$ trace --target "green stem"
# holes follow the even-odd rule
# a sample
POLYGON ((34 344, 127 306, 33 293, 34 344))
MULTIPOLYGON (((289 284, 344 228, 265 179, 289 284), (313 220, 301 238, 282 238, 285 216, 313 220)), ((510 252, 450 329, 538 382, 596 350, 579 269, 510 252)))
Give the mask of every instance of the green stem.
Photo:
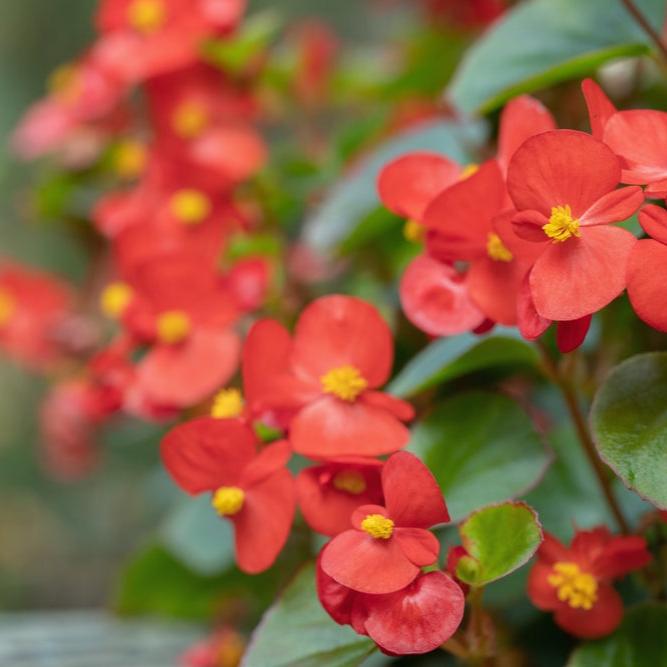
POLYGON ((636 22, 649 37, 653 42, 665 61, 667 61, 667 46, 665 46, 659 33, 655 30, 635 3, 634 0, 621 0, 622 3, 636 22))
POLYGON ((550 356, 547 349, 541 341, 537 341, 537 345, 541 353, 544 367, 549 376, 560 390, 572 421, 585 454, 593 469, 604 497, 619 527, 624 534, 629 534, 630 528, 613 492, 607 470, 597 453, 596 448, 591 436, 575 390, 571 383, 561 372, 550 356))

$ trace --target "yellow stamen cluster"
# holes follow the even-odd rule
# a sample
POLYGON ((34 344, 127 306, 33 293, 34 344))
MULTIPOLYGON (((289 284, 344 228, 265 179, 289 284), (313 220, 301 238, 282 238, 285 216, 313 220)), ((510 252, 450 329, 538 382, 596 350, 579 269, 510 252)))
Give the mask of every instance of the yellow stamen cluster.
POLYGON ((113 282, 106 286, 101 295, 100 300, 100 306, 103 313, 108 317, 116 319, 121 316, 133 298, 133 291, 131 287, 123 282, 113 282))
POLYGON ((209 115, 205 106, 199 102, 193 101, 186 101, 179 105, 175 110, 171 119, 172 128, 176 134, 185 139, 193 139, 200 135, 205 129, 209 122, 209 115))
POLYGON ((553 566, 552 574, 548 576, 547 582, 556 589, 558 599, 575 609, 590 610, 597 600, 597 594, 598 584, 596 579, 590 574, 582 571, 576 563, 570 562, 556 562, 553 566))
POLYGON ((476 173, 479 169, 479 165, 475 163, 470 163, 463 168, 461 172, 459 177, 461 181, 466 179, 476 173))
POLYGON ((141 143, 137 141, 128 139, 119 143, 113 153, 113 167, 117 175, 124 179, 131 179, 135 178, 141 174, 146 166, 147 158, 147 152, 145 146, 141 143))
POLYGON ((403 235, 405 239, 416 244, 422 242, 425 236, 425 226, 414 220, 408 218, 403 227, 403 235))
POLYGON ((505 245, 500 237, 495 233, 492 232, 488 234, 487 241, 487 252, 489 257, 494 261, 507 262, 511 262, 513 259, 513 254, 505 245))
POLYGON ((230 486, 232 487, 221 487, 216 490, 211 501, 212 505, 220 516, 232 516, 236 514, 242 509, 245 499, 245 493, 241 488, 230 486))
POLYGON ((362 493, 366 490, 366 482, 364 477, 359 471, 351 470, 342 470, 335 474, 332 483, 335 489, 346 492, 352 495, 358 495, 362 493))
POLYGON ((356 367, 350 365, 346 365, 331 370, 321 377, 321 383, 323 391, 333 395, 342 400, 352 402, 367 388, 367 382, 356 367))
POLYGON ((571 209, 569 205, 552 207, 549 222, 542 227, 546 235, 555 243, 564 242, 573 236, 580 237, 581 233, 579 229, 580 224, 578 220, 573 218, 571 209))
POLYGON ((191 328, 191 322, 189 317, 185 312, 178 310, 163 312, 157 319, 157 336, 160 341, 167 344, 174 344, 182 342, 189 335, 191 328))
POLYGON ((10 320, 16 309, 16 303, 14 297, 4 289, 0 288, 0 327, 6 325, 10 320))
POLYGON ((198 190, 192 189, 181 189, 172 195, 169 203, 171 212, 178 220, 184 224, 194 225, 199 223, 206 219, 209 215, 212 207, 211 202, 207 195, 198 190))
POLYGON ((147 34, 154 32, 161 28, 165 21, 166 17, 166 12, 163 0, 134 0, 129 5, 127 9, 127 21, 131 27, 140 32, 147 34))
POLYGON ((216 394, 213 400, 213 404, 211 410, 211 416, 217 419, 228 419, 237 417, 242 414, 244 406, 244 402, 240 391, 235 388, 228 388, 220 391, 216 394))
POLYGON ((392 535, 394 527, 394 522, 390 519, 380 514, 370 514, 365 517, 361 523, 361 529, 367 533, 372 537, 376 539, 389 539, 392 535))

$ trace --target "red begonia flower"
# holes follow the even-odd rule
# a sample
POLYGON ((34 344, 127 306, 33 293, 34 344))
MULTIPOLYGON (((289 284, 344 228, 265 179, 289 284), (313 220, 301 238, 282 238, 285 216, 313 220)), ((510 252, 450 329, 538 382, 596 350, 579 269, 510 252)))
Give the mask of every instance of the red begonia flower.
POLYGON ((569 549, 547 533, 538 553, 538 560, 530 573, 528 583, 528 594, 534 605, 543 610, 554 612, 554 621, 569 633, 581 638, 592 639, 609 634, 620 624, 623 614, 623 605, 620 597, 610 582, 645 566, 651 559, 644 539, 638 536, 614 537, 605 526, 590 530, 577 532, 569 549))
POLYGON ((513 325, 517 320, 517 294, 524 277, 540 250, 539 246, 517 237, 512 228, 509 215, 502 215, 506 196, 505 186, 500 169, 495 161, 489 161, 467 179, 448 188, 433 200, 424 214, 424 223, 427 229, 427 247, 431 255, 446 262, 465 261, 469 263, 466 285, 471 298, 487 318, 502 324, 513 325))
POLYGON ((36 369, 42 369, 51 365, 63 357, 67 351, 67 323, 73 312, 73 296, 69 286, 57 277, 16 264, 6 263, 0 269, 0 348, 8 355, 36 369))
POLYGON ((320 559, 317 570, 317 582, 318 596, 323 607, 337 623, 350 625, 357 633, 368 636, 375 641, 383 652, 394 655, 427 653, 437 648, 452 636, 461 623, 465 602, 462 590, 452 579, 442 572, 419 573, 415 580, 401 590, 387 594, 364 594, 345 587, 327 575, 322 568, 320 559))
POLYGON ((407 318, 419 329, 432 336, 443 336, 454 335, 475 329, 485 321, 485 315, 471 299, 467 283, 467 275, 458 271, 448 263, 444 263, 427 255, 420 255, 409 264, 401 278, 399 291, 402 308, 407 318))
MULTIPOLYGON (((393 343, 390 329, 375 308, 358 298, 335 295, 316 299, 301 314, 288 349, 283 332, 279 336, 279 345, 285 352, 283 367, 276 372, 269 368, 264 379, 258 379, 261 369, 249 373, 253 386, 248 397, 255 402, 250 408, 255 412, 275 411, 295 413, 289 424, 289 440, 295 451, 315 459, 348 456, 374 456, 395 451, 403 447, 409 439, 409 432, 402 422, 413 418, 413 409, 407 402, 375 390, 388 380, 393 360, 393 343)), ((265 355, 267 351, 261 349, 264 336, 254 335, 252 330, 245 344, 244 357, 251 359, 253 355, 265 355)))
POLYGON ((289 444, 285 441, 276 442, 266 447, 258 453, 256 439, 252 429, 239 420, 204 417, 187 422, 172 429, 161 441, 161 455, 163 463, 177 485, 183 490, 192 495, 208 492, 212 494, 212 505, 219 514, 232 522, 235 534, 236 557, 239 568, 248 573, 261 572, 272 565, 288 537, 295 509, 294 481, 285 466, 290 456, 289 444))
POLYGON ((628 296, 635 312, 642 320, 657 330, 667 331, 667 287, 664 280, 664 270, 667 260, 667 210, 654 205, 648 205, 640 212, 639 219, 644 231, 652 238, 639 240, 631 253, 628 266, 627 283, 628 296))
POLYGON ((375 594, 390 593, 402 589, 415 579, 421 568, 436 562, 440 548, 437 538, 426 529, 434 525, 450 521, 441 490, 427 467, 415 456, 406 452, 398 452, 390 457, 382 469, 382 488, 385 500, 384 505, 367 505, 359 507, 351 515, 352 528, 335 536, 323 550, 321 564, 324 571, 339 583, 356 591, 375 594))
POLYGON ((456 162, 438 154, 426 152, 415 152, 396 158, 384 167, 378 178, 378 192, 383 204, 395 214, 415 222, 421 222, 423 213, 429 203, 442 191, 460 180, 462 169, 456 162))
POLYGON ((296 479, 296 487, 299 506, 306 521, 314 531, 332 536, 349 529, 351 513, 361 505, 381 505, 384 501, 381 484, 381 474, 382 462, 373 459, 353 458, 344 459, 336 459, 317 466, 306 468, 299 473, 296 479))
POLYGON ((516 233, 527 240, 541 243, 543 248, 530 273, 529 284, 536 309, 541 316, 556 321, 575 320, 598 311, 622 293, 626 285, 626 271, 628 258, 636 240, 630 232, 609 225, 629 218, 643 202, 643 193, 639 187, 616 189, 620 179, 620 165, 618 159, 607 146, 585 133, 566 130, 555 130, 532 137, 521 146, 512 159, 508 171, 508 190, 518 212, 513 219, 516 233))
POLYGON ((582 82, 582 90, 587 106, 592 135, 600 141, 604 141, 604 132, 607 122, 617 111, 615 107, 598 84, 591 79, 587 79, 582 82))

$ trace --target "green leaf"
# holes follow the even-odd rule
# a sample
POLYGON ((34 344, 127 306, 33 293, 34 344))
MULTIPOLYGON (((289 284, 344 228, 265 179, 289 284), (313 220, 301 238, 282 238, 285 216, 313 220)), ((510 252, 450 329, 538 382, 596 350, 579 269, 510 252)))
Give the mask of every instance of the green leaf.
POLYGON ((414 395, 433 386, 447 382, 472 372, 492 367, 514 367, 522 365, 535 366, 540 358, 534 346, 525 342, 515 330, 500 328, 501 335, 493 335, 486 338, 467 333, 451 337, 445 337, 435 340, 417 355, 407 364, 390 384, 388 391, 398 396, 405 397, 414 395))
POLYGON ((344 179, 335 186, 315 214, 305 223, 305 241, 320 251, 327 251, 344 241, 355 228, 359 221, 380 203, 376 191, 376 182, 381 169, 393 158, 415 150, 429 150, 444 154, 462 163, 469 162, 472 158, 470 151, 485 139, 485 125, 478 123, 441 120, 433 122, 423 123, 396 136, 382 145, 359 163, 344 179))
POLYGON ((418 453, 434 474, 444 493, 453 520, 459 520, 481 506, 520 497, 535 485, 542 478, 550 461, 550 457, 527 414, 511 399, 503 395, 478 392, 471 392, 452 397, 440 404, 433 413, 417 425, 413 432, 410 448, 418 453))
POLYGON ((657 352, 635 356, 616 367, 607 378, 596 395, 592 408, 591 417, 592 432, 600 455, 625 483, 642 497, 663 509, 667 509, 667 399, 667 353, 657 352))
POLYGON ((376 648, 372 641, 355 633, 350 627, 337 625, 322 608, 317 597, 315 581, 315 565, 309 564, 302 569, 277 602, 268 610, 259 626, 255 629, 242 663, 242 667, 334 667, 356 667, 376 648))
MULTIPOLYGON (((448 99, 463 112, 488 112, 503 105, 508 100, 517 95, 542 89, 562 81, 583 77, 611 59, 649 54, 652 48, 650 40, 628 13, 620 0, 531 0, 519 4, 481 38, 466 54, 448 90, 448 99)), ((661 0, 637 0, 638 5, 652 25, 660 32, 665 14, 665 3, 661 0)))
POLYGON ((461 559, 457 568, 457 576, 471 585, 482 586, 508 575, 526 563, 534 555, 542 540, 542 531, 536 513, 526 504, 517 502, 485 507, 474 513, 462 523, 459 529, 463 544, 469 555, 461 559))
POLYGON ((647 603, 627 610, 622 625, 614 634, 603 639, 586 643, 575 651, 568 662, 566 667, 655 667, 667 665, 667 642, 664 637, 667 626, 667 606, 663 604, 647 603))
POLYGON ((194 498, 187 498, 176 507, 167 518, 162 529, 163 542, 172 554, 197 573, 207 575, 219 572, 234 563, 234 543, 233 532, 230 522, 220 518, 211 506, 208 494, 203 494, 194 498))

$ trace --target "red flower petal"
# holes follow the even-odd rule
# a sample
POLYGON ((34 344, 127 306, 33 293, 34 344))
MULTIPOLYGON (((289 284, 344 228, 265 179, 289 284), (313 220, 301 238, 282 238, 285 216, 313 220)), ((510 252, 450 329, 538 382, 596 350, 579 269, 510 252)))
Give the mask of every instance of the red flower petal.
POLYGON ((432 572, 421 575, 405 589, 389 595, 366 597, 367 615, 365 626, 369 636, 384 650, 397 655, 426 653, 437 648, 454 634, 462 620, 465 602, 461 589, 454 581, 442 572, 432 572))
POLYGON ((318 597, 323 607, 336 623, 343 625, 351 625, 357 633, 366 635, 365 627, 366 611, 364 601, 368 599, 367 595, 355 591, 340 584, 324 572, 321 566, 322 551, 317 561, 316 580, 318 597))
POLYGON ((415 414, 413 406, 409 403, 389 394, 375 391, 366 391, 360 395, 359 400, 364 404, 385 410, 391 413, 398 419, 402 421, 409 421, 413 419, 415 414))
POLYGON ((639 213, 639 221, 645 232, 655 240, 667 245, 667 211, 659 206, 653 205, 646 205, 639 213))
POLYGON ((618 593, 610 585, 602 584, 598 587, 597 596, 597 601, 591 610, 575 609, 562 602, 554 616, 555 622, 563 629, 574 636, 585 639, 594 639, 608 635, 617 628, 623 618, 623 603, 618 593))
POLYGON ((535 340, 541 336, 548 328, 551 324, 551 320, 542 317, 536 310, 529 284, 529 273, 524 278, 517 294, 517 322, 521 335, 528 340, 535 340))
POLYGON ((578 218, 600 198, 615 188, 620 180, 621 171, 619 160, 607 146, 585 133, 567 130, 555 130, 531 137, 517 150, 508 167, 507 187, 517 210, 535 210, 549 217, 554 206, 570 206, 574 217, 578 218))
POLYGON ((506 171, 510 160, 518 148, 530 137, 543 132, 556 129, 556 123, 551 114, 539 100, 527 95, 522 95, 508 102, 501 113, 498 146, 498 154, 497 158, 503 170, 506 171))
POLYGON ((588 315, 580 319, 566 322, 560 322, 557 324, 556 337, 557 346, 561 353, 568 353, 578 348, 584 341, 591 324, 592 315, 588 315))
POLYGON ((470 298, 464 278, 452 267, 422 254, 413 260, 402 276, 400 284, 400 297, 402 307, 408 319, 417 327, 428 334, 436 336, 454 335, 474 329, 484 321, 484 315, 470 298))
POLYGON ((295 496, 293 479, 287 470, 280 470, 246 490, 243 509, 232 518, 235 531, 236 557, 239 568, 245 572, 253 574, 264 570, 271 566, 282 549, 289 535, 295 508, 295 496))
POLYGON ((614 579, 622 577, 632 571, 642 568, 651 561, 651 555, 648 550, 645 539, 638 536, 621 536, 612 538, 605 547, 603 552, 594 558, 593 567, 594 572, 599 578, 614 579))
POLYGON ((561 603, 558 598, 556 588, 548 582, 548 577, 553 573, 551 564, 538 561, 530 571, 527 584, 527 593, 533 605, 539 609, 546 611, 554 611, 561 603))
POLYGON ((295 370, 317 381, 330 370, 351 364, 358 370, 367 382, 369 388, 375 388, 384 384, 389 376, 393 361, 393 339, 389 326, 374 307, 358 298, 339 295, 318 298, 306 308, 301 315, 295 329, 292 352, 292 363, 295 370))
POLYGON ((553 320, 575 320, 600 310, 620 294, 625 289, 628 258, 636 240, 632 234, 621 228, 602 226, 582 229, 581 238, 573 238, 558 244, 551 244, 538 259, 530 274, 529 282, 536 309, 541 316, 553 320))
POLYGON ((404 554, 398 542, 393 539, 376 539, 359 530, 353 529, 339 534, 330 541, 322 553, 321 564, 324 572, 341 584, 359 592, 376 594, 391 593, 404 588, 413 581, 420 571, 404 554))
POLYGON ((423 567, 431 565, 437 561, 440 550, 440 544, 437 538, 430 531, 420 528, 414 528, 396 527, 393 533, 393 537, 399 544, 404 554, 411 562, 419 567, 423 567))
POLYGON ((651 239, 638 241, 631 252, 628 264, 627 281, 628 295, 633 308, 638 316, 650 326, 660 331, 667 331, 667 289, 663 278, 665 267, 667 263, 667 246, 651 239))
POLYGON ((597 201, 580 217, 579 221, 582 226, 599 225, 624 221, 632 216, 644 202, 644 194, 641 188, 637 186, 630 186, 611 191, 597 201))
POLYGON ((606 95, 598 84, 589 78, 582 82, 582 91, 584 95, 588 111, 592 135, 599 140, 603 140, 604 129, 610 117, 616 113, 616 108, 606 95))
POLYGON ((409 430, 391 413, 360 401, 349 403, 334 397, 324 396, 299 411, 291 422, 289 438, 295 452, 314 458, 334 458, 344 456, 367 456, 371 457, 396 451, 406 445, 410 436, 409 430))
POLYGON ((559 561, 564 561, 571 560, 572 556, 570 550, 552 535, 549 533, 545 532, 543 541, 539 548, 538 554, 540 561, 544 561, 548 564, 552 564, 559 561))
POLYGON ((434 153, 416 152, 395 159, 385 166, 379 176, 378 183, 378 191, 383 204, 394 213, 400 216, 417 221, 421 221, 423 212, 428 204, 443 190, 458 181, 461 170, 460 166, 447 158, 434 153))
POLYGON ((286 440, 281 440, 266 446, 253 460, 244 471, 241 480, 241 487, 248 488, 261 482, 266 478, 287 465, 291 455, 291 450, 289 444, 286 440))
POLYGON ((385 505, 393 521, 399 526, 426 528, 436 524, 448 522, 450 518, 445 503, 441 489, 430 471, 416 456, 407 452, 398 452, 390 457, 383 467, 382 482, 385 498, 385 505))
POLYGON ((467 282, 470 296, 487 317, 497 323, 510 326, 515 325, 517 321, 517 294, 529 267, 525 262, 512 261, 508 262, 495 261, 489 258, 483 258, 472 263, 469 270, 467 282))
POLYGON ((239 420, 221 420, 204 417, 175 426, 162 440, 160 450, 162 461, 167 470, 179 487, 191 494, 214 490, 222 486, 238 485, 243 470, 254 457, 256 440, 253 431, 239 420))
POLYGON ((624 160, 623 181, 627 183, 640 184, 652 183, 667 178, 667 113, 647 109, 622 111, 613 115, 606 124, 604 132, 604 140, 618 156, 624 160))
POLYGON ((158 344, 141 360, 137 367, 137 381, 142 392, 153 402, 167 406, 180 407, 190 407, 204 399, 229 380, 236 370, 240 351, 240 340, 232 330, 223 331, 203 330, 195 330, 183 343, 174 345, 158 344))

